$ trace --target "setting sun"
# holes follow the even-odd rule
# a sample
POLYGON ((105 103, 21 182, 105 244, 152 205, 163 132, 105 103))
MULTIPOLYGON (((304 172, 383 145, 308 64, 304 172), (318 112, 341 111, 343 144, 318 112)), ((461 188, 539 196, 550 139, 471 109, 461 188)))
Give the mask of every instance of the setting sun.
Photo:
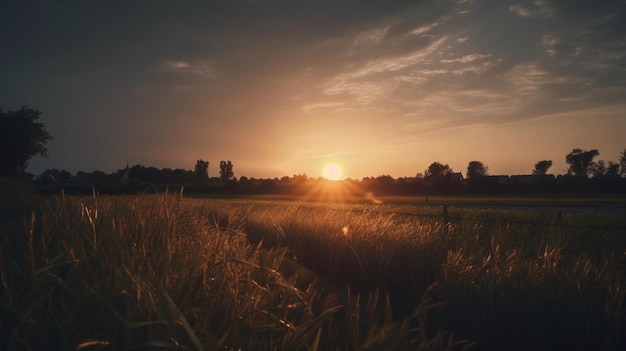
POLYGON ((340 180, 342 173, 341 169, 336 165, 334 164, 328 164, 324 169, 322 173, 323 177, 329 180, 340 180))

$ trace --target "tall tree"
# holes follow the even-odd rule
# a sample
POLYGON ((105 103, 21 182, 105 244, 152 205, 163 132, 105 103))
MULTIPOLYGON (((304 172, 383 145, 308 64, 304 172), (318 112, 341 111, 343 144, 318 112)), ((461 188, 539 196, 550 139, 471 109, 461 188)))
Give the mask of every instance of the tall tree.
POLYGON ((625 148, 619 156, 619 171, 622 176, 622 177, 626 177, 626 150, 625 148))
POLYGON ((28 165, 28 161, 33 157, 39 155, 47 158, 47 149, 45 146, 52 138, 45 128, 44 124, 37 122, 41 112, 23 105, 20 110, 12 111, 4 111, 0 107, 0 176, 15 176, 24 173, 28 165))
POLYGON ((228 161, 221 161, 220 164, 220 178, 222 182, 225 182, 229 180, 234 177, 233 169, 233 165, 231 161, 230 160, 228 161))
POLYGON ((453 173, 452 169, 446 164, 445 165, 438 162, 433 162, 424 172, 424 177, 427 179, 437 179, 444 178, 449 175, 453 173))
POLYGON ((599 155, 599 151, 597 149, 593 149, 588 151, 576 148, 566 156, 566 162, 569 166, 568 170, 568 174, 581 177, 588 177, 592 169, 593 163, 594 158, 599 155))
POLYGON ((482 162, 478 161, 472 161, 468 163, 467 172, 467 178, 470 180, 474 180, 484 176, 488 175, 488 167, 483 164, 482 162))
POLYGON ((546 175, 548 170, 552 165, 552 161, 550 160, 544 160, 536 163, 532 172, 532 175, 546 175))
POLYGON ((619 177, 620 175, 620 164, 612 161, 609 161, 604 175, 606 176, 613 177, 619 177))
POLYGON ((600 177, 604 176, 607 170, 607 166, 604 160, 599 160, 598 162, 594 161, 590 163, 589 168, 589 174, 594 178, 600 177))
POLYGON ((194 170, 194 172, 199 180, 202 181, 207 181, 209 177, 208 171, 209 163, 208 161, 204 161, 201 159, 197 161, 194 170))

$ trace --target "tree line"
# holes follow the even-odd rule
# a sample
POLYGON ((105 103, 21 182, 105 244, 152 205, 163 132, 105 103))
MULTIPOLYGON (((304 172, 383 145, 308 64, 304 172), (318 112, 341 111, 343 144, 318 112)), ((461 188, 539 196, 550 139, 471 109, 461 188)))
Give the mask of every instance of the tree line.
MULTIPOLYGON (((530 174, 509 176, 501 175, 493 176, 489 174, 489 167, 479 161, 470 161, 464 174, 455 171, 447 164, 434 162, 422 172, 417 173, 415 177, 406 177, 394 178, 388 175, 381 175, 374 177, 366 177, 360 180, 349 179, 339 182, 353 192, 364 194, 370 192, 379 195, 406 195, 484 193, 488 194, 525 193, 626 192, 626 179, 622 165, 626 163, 626 149, 620 154, 620 163, 593 160, 600 153, 596 150, 573 149, 566 157, 568 169, 566 174, 556 176, 548 173, 552 160, 538 161, 530 174)), ((99 171, 88 173, 79 171, 74 175, 64 170, 50 169, 46 170, 35 179, 35 183, 49 190, 62 186, 65 191, 87 193, 95 186, 100 192, 123 193, 134 193, 145 190, 184 187, 186 193, 282 194, 304 195, 328 185, 329 181, 321 177, 310 177, 305 174, 266 179, 251 178, 244 176, 235 178, 232 161, 220 161, 219 176, 211 177, 208 172, 210 162, 199 159, 192 170, 148 167, 137 165, 118 170, 109 174, 99 171)))
MULTIPOLYGON (((531 174, 522 176, 491 176, 487 165, 479 161, 469 161, 464 177, 461 172, 456 172, 447 164, 434 162, 422 172, 418 172, 415 177, 406 177, 395 179, 390 176, 366 177, 361 180, 344 180, 346 184, 377 193, 402 193, 406 194, 421 193, 497 192, 586 191, 626 191, 626 148, 619 154, 617 162, 596 159, 600 154, 597 149, 587 150, 575 148, 564 157, 568 167, 566 175, 548 175, 553 160, 541 160, 535 164, 531 174)), ((209 162, 199 159, 192 170, 148 167, 137 165, 106 174, 100 171, 71 173, 65 170, 47 169, 34 179, 39 185, 106 185, 113 190, 113 185, 124 186, 131 190, 149 183, 186 185, 199 190, 262 193, 301 192, 326 180, 319 178, 313 178, 303 175, 270 179, 258 179, 245 177, 235 178, 231 160, 219 162, 219 176, 209 177, 209 162)), ((33 180, 33 176, 26 173, 29 160, 36 156, 47 157, 46 143, 53 139, 43 124, 37 121, 41 113, 27 106, 15 111, 3 111, 0 107, 0 134, 1 146, 0 176, 20 177, 33 180)))

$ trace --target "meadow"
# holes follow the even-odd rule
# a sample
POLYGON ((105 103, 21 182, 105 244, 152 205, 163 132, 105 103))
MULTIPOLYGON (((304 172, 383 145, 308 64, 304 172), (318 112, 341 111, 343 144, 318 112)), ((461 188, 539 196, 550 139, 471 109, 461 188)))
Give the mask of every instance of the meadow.
POLYGON ((626 215, 619 199, 585 200, 585 207, 573 207, 581 200, 525 197, 512 198, 391 198, 328 202, 285 197, 191 198, 180 193, 122 196, 60 196, 39 200, 20 225, 2 227, 0 340, 5 349, 67 349, 86 350, 143 349, 256 350, 618 350, 626 348, 626 215))

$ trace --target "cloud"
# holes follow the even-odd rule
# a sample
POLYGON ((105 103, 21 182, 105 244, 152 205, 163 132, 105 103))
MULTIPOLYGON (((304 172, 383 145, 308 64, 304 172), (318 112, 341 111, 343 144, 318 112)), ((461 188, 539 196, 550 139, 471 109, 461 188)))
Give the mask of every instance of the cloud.
POLYGON ((349 96, 354 96, 358 102, 366 104, 386 95, 389 94, 397 83, 394 78, 402 79, 403 75, 399 71, 414 68, 427 59, 427 57, 437 50, 447 38, 443 37, 432 42, 428 45, 409 54, 375 60, 356 70, 338 75, 328 82, 324 90, 324 94, 328 95, 345 94, 349 96))
POLYGON ((317 103, 314 103, 303 106, 302 105, 302 109, 306 112, 311 112, 315 110, 332 108, 345 106, 345 103, 341 102, 321 102, 317 103))
POLYGON ((510 5, 508 9, 510 12, 514 13, 519 16, 526 17, 531 15, 531 11, 523 6, 519 4, 514 4, 516 5, 510 5))
POLYGON ((189 67, 189 65, 187 62, 183 61, 166 61, 165 64, 169 69, 174 70, 185 69, 189 67))
POLYGON ((549 18, 553 16, 553 9, 546 1, 542 0, 534 0, 536 1, 531 1, 524 4, 519 3, 513 4, 508 6, 508 11, 518 16, 523 17, 538 17, 549 18))
POLYGON ((213 67, 210 63, 200 61, 192 62, 181 60, 167 60, 161 65, 161 69, 166 72, 179 73, 189 74, 196 75, 208 78, 216 78, 216 73, 213 67))
POLYGON ((541 44, 545 49, 545 50, 548 55, 548 56, 553 57, 557 55, 557 51, 556 48, 555 48, 559 41, 557 37, 555 35, 546 33, 548 34, 546 34, 542 35, 541 40, 541 44))
POLYGON ((475 53, 471 54, 465 55, 459 58, 451 59, 443 59, 439 61, 442 63, 468 63, 485 58, 487 58, 491 56, 490 54, 478 54, 475 53))
POLYGON ((436 22, 431 24, 422 26, 416 28, 409 33, 412 35, 423 35, 431 31, 434 27, 438 25, 439 23, 436 22))

